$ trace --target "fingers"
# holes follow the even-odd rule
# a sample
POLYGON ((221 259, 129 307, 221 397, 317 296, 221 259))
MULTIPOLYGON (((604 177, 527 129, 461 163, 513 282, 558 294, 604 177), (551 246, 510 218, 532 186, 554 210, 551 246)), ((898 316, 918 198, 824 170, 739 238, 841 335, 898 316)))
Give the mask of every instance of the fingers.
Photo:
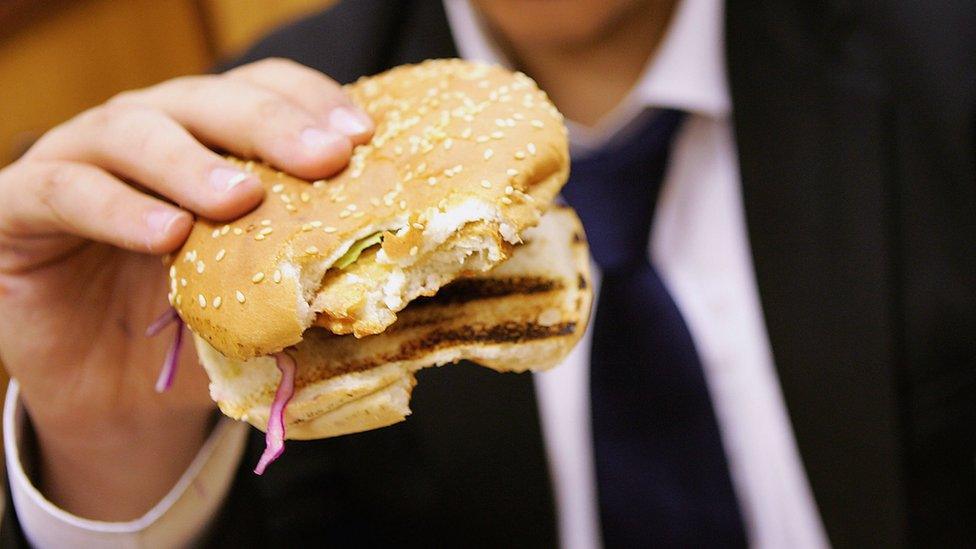
POLYGON ((281 169, 307 179, 314 179, 331 175, 343 168, 349 160, 352 144, 348 137, 333 130, 317 116, 278 94, 258 86, 235 79, 209 76, 180 78, 143 90, 124 94, 115 99, 116 103, 145 105, 164 112, 205 142, 246 157, 259 157, 281 169))
POLYGON ((115 103, 96 108, 45 135, 24 159, 29 160, 63 161, 92 164, 139 184, 204 217, 219 220, 232 219, 254 208, 262 199, 264 191, 256 177, 236 168, 195 140, 183 127, 157 110, 129 104, 115 103))
POLYGON ((0 201, 4 206, 0 211, 0 232, 15 237, 40 237, 57 234, 69 234, 135 251, 158 254, 171 252, 180 246, 189 233, 193 220, 190 214, 166 202, 141 193, 105 171, 85 164, 59 161, 39 161, 16 164, 0 173, 0 201))
POLYGON ((225 73, 225 77, 250 83, 272 91, 284 97, 318 117, 328 125, 332 130, 345 135, 355 144, 362 144, 368 141, 374 131, 374 123, 368 115, 352 103, 343 91, 340 85, 323 74, 293 61, 277 58, 270 58, 243 66, 225 73))

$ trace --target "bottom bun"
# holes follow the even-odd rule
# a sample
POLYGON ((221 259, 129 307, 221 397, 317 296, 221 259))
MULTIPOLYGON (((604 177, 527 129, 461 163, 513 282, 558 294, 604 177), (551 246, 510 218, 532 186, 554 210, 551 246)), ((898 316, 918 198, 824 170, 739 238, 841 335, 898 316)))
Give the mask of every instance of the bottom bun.
MULTIPOLYGON (((500 371, 544 370, 561 362, 586 330, 592 299, 588 251, 578 217, 567 207, 553 207, 533 230, 526 231, 524 244, 516 248, 510 259, 489 272, 452 282, 432 298, 421 298, 410 304, 384 333, 359 339, 352 336, 337 336, 317 327, 307 331, 301 343, 283 350, 297 362, 295 393, 285 412, 287 439, 317 439, 374 429, 402 421, 410 412, 409 403, 416 370, 466 360, 500 371)), ((247 421, 262 430, 266 428, 270 406, 280 376, 272 356, 240 361, 225 357, 200 338, 195 338, 197 353, 210 378, 211 395, 225 415, 247 421)))

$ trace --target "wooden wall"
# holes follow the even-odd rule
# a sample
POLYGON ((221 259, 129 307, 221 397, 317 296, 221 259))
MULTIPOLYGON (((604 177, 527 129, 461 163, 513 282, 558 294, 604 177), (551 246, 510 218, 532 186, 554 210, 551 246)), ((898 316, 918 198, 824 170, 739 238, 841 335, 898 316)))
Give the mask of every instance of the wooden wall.
POLYGON ((232 56, 262 34, 285 21, 325 7, 329 0, 0 0, 0 108, 0 167, 14 160, 32 140, 52 126, 87 108, 99 104, 119 91, 141 87, 179 75, 204 71, 218 59, 232 56))

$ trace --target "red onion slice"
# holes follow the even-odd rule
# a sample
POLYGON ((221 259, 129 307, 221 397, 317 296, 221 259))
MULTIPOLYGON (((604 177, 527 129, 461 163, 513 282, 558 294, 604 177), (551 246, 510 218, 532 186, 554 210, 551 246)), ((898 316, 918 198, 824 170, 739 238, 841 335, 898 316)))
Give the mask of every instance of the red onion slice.
POLYGON ((155 386, 156 393, 162 393, 170 389, 175 378, 180 353, 182 348, 184 329, 184 322, 177 316, 174 322, 177 324, 174 339, 168 351, 155 386))
POLYGON ((150 324, 145 333, 146 337, 153 337, 157 335, 170 324, 179 318, 175 309, 171 307, 150 324))
POLYGON ((294 359, 285 353, 281 352, 275 354, 276 364, 281 373, 281 377, 271 407, 266 433, 266 448, 254 470, 255 474, 262 475, 268 465, 277 459, 284 451, 285 426, 284 417, 285 409, 294 393, 294 382, 296 366, 294 359))
POLYGON ((174 339, 168 351, 155 386, 156 393, 163 393, 170 388, 174 380, 180 353, 182 348, 184 327, 184 323, 174 308, 170 308, 149 325, 145 333, 147 337, 154 337, 172 323, 176 323, 177 327, 174 339))

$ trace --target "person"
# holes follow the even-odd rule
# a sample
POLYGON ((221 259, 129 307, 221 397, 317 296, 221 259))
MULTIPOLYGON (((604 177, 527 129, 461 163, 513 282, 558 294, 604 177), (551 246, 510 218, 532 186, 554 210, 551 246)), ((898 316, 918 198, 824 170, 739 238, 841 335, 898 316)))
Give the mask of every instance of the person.
POLYGON ((118 96, 52 130, 0 176, 0 353, 13 378, 4 414, 9 496, 1 536, 6 546, 337 544, 611 547, 696 545, 778 547, 967 545, 976 540, 976 346, 975 83, 976 9, 960 3, 667 0, 520 2, 512 0, 350 0, 268 36, 223 74, 181 78, 118 96), (165 271, 157 256, 178 249, 196 215, 223 220, 242 215, 262 199, 260 187, 207 147, 260 158, 302 178, 323 178, 344 167, 352 146, 368 141, 374 124, 345 99, 338 84, 400 64, 456 55, 506 64, 534 77, 569 120, 574 167, 564 195, 585 221, 601 285, 590 335, 563 366, 538 376, 502 376, 463 365, 426 372, 414 395, 412 418, 390 429, 296 444, 261 478, 249 473, 263 446, 259 434, 214 416, 202 371, 184 367, 169 394, 151 392, 166 343, 141 337, 141 331, 165 306, 165 271))

